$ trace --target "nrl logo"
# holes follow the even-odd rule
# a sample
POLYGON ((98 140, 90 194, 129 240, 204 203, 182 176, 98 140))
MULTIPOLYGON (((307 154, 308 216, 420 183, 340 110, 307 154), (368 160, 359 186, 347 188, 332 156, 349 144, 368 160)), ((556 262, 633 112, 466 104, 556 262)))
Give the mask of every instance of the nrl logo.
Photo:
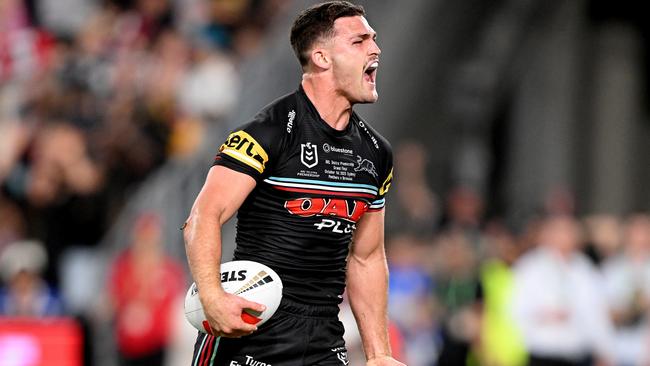
POLYGON ((305 144, 301 144, 301 162, 308 168, 312 168, 318 164, 318 159, 317 146, 312 144, 313 143, 309 142, 305 144))
POLYGON ((370 174, 374 177, 376 178, 378 175, 375 168, 373 163, 369 160, 361 157, 362 156, 357 155, 357 165, 354 169, 355 172, 364 171, 368 172, 370 174))

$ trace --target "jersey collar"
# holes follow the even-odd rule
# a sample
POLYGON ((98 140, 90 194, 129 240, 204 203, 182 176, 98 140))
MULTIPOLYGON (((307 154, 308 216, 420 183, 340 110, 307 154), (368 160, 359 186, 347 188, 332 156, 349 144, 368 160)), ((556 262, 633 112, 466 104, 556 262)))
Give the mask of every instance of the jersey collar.
POLYGON ((349 122, 344 130, 337 130, 332 127, 325 121, 321 117, 319 113, 305 92, 303 86, 300 84, 297 93, 301 96, 304 101, 307 108, 314 118, 318 127, 325 132, 336 137, 341 137, 350 134, 352 129, 352 125, 357 119, 356 113, 352 111, 349 122))

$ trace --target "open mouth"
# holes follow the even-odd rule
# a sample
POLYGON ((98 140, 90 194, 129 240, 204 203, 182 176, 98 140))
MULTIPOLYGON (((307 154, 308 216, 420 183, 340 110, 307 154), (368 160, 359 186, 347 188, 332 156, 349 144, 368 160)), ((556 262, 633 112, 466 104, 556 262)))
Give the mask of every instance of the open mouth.
POLYGON ((377 71, 379 64, 378 60, 374 60, 367 64, 365 69, 364 72, 364 80, 371 84, 375 85, 377 71))

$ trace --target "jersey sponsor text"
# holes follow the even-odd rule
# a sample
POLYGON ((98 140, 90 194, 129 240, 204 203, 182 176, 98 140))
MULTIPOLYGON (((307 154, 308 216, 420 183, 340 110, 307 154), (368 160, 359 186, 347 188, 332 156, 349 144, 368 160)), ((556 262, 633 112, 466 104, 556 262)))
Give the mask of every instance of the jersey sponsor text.
POLYGON ((266 162, 268 161, 268 155, 262 147, 254 138, 244 131, 238 131, 230 134, 226 142, 220 147, 220 152, 225 154, 255 169, 261 173, 264 171, 266 162))

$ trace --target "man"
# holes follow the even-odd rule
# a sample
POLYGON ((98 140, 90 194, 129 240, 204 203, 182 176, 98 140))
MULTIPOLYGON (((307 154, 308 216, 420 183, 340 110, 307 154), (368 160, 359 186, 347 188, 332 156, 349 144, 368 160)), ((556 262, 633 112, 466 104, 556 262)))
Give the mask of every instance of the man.
POLYGON ((552 366, 613 365, 613 332, 608 313, 600 275, 586 257, 579 250, 581 239, 581 229, 575 218, 568 216, 549 216, 541 224, 538 240, 538 247, 523 255, 517 262, 514 269, 514 285, 512 303, 512 315, 520 330, 529 355, 529 366, 552 366))
POLYGON ((192 365, 348 365, 343 335, 344 330, 336 315, 345 287, 360 330, 368 365, 404 365, 392 358, 386 329, 387 269, 384 248, 384 198, 392 180, 392 154, 389 143, 351 109, 355 103, 374 103, 378 99, 375 83, 380 51, 376 43, 376 34, 367 22, 363 8, 343 1, 333 1, 311 7, 298 16, 291 29, 291 43, 303 69, 303 78, 299 89, 264 108, 252 121, 231 133, 221 148, 193 207, 185 228, 186 249, 189 262, 213 335, 199 335, 192 365), (220 283, 221 227, 238 210, 236 260, 251 260, 263 263, 276 270, 284 282, 283 299, 279 309, 270 321, 260 328, 243 322, 240 316, 245 307, 262 312, 263 306, 224 292, 220 283))

